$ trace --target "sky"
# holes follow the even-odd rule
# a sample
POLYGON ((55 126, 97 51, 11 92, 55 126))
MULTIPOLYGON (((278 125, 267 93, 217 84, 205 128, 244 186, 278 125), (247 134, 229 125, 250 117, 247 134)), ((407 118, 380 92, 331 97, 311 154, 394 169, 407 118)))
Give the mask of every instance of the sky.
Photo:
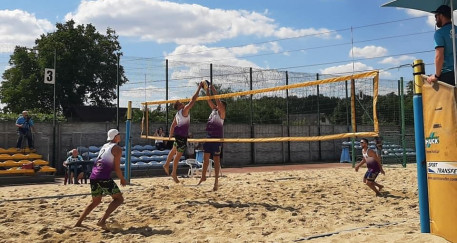
MULTIPOLYGON (((35 40, 42 34, 55 31, 55 25, 73 19, 78 24, 93 24, 100 33, 104 33, 108 27, 114 29, 118 35, 123 54, 121 61, 131 82, 121 87, 120 106, 125 107, 128 100, 133 100, 134 107, 139 107, 140 102, 164 99, 153 94, 164 91, 162 87, 155 87, 154 80, 164 79, 164 70, 151 63, 153 74, 136 71, 144 64, 140 61, 163 64, 164 60, 222 64, 235 66, 285 70, 300 72, 332 74, 345 74, 358 71, 379 70, 381 79, 396 81, 401 77, 411 81, 413 60, 422 59, 426 64, 426 73, 434 73, 434 49, 433 34, 435 30, 433 15, 425 12, 380 6, 389 0, 281 0, 237 0, 225 1, 221 0, 181 1, 136 0, 15 0, 2 2, 0 10, 0 71, 7 69, 9 57, 16 45, 33 47, 35 40)), ((189 93, 174 93, 170 98, 189 97, 189 93)))

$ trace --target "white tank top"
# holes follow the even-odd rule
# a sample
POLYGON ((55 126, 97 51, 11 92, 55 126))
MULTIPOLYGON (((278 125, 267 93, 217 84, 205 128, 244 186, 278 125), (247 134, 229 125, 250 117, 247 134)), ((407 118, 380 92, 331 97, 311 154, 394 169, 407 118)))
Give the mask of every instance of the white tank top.
POLYGON ((176 113, 175 118, 177 122, 177 124, 174 130, 174 135, 177 135, 183 137, 187 137, 190 124, 190 114, 186 117, 182 115, 183 108, 176 113))
POLYGON ((106 161, 114 162, 114 156, 111 151, 112 149, 116 144, 117 143, 111 143, 111 142, 103 145, 99 152, 99 154, 97 158, 97 160, 100 159, 102 159, 106 161))
POLYGON ((110 175, 114 168, 114 156, 111 151, 112 151, 112 148, 117 144, 115 143, 111 143, 111 142, 104 145, 103 145, 96 160, 95 161, 90 178, 92 180, 106 180, 110 178, 111 178, 110 175))

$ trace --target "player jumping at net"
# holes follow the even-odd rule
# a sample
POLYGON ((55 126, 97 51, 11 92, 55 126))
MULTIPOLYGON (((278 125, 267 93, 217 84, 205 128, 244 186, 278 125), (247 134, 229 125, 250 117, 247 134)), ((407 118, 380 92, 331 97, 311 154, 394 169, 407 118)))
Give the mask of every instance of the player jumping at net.
MULTIPOLYGON (((214 104, 212 100, 208 99, 207 101, 209 106, 212 110, 208 120, 206 128, 207 134, 207 138, 223 138, 223 128, 224 120, 226 116, 226 103, 219 99, 215 99, 216 104, 214 104)), ((205 142, 203 148, 204 146, 204 161, 202 171, 202 175, 198 185, 206 180, 206 172, 209 165, 209 161, 210 155, 213 155, 215 170, 215 180, 213 190, 215 192, 218 188, 218 181, 220 166, 220 156, 222 143, 218 142, 205 142)), ((212 95, 217 95, 217 92, 213 85, 206 85, 206 94, 211 96, 210 89, 211 87, 212 95)), ((207 82, 206 80, 201 82, 207 82)))
POLYGON ((169 138, 171 139, 173 135, 175 139, 172 150, 168 154, 166 162, 163 167, 167 175, 169 175, 169 164, 173 158, 173 168, 171 176, 176 183, 180 183, 177 177, 177 170, 179 161, 187 146, 187 142, 188 134, 190 123, 190 110, 195 103, 198 97, 201 88, 204 84, 200 83, 195 93, 192 97, 191 101, 185 105, 178 101, 174 104, 174 109, 178 110, 175 116, 171 125, 169 138))
POLYGON ((380 191, 384 186, 375 182, 376 179, 380 171, 384 176, 385 174, 382 165, 378 156, 376 152, 368 148, 368 140, 364 138, 359 142, 362 148, 362 152, 363 158, 361 162, 355 166, 356 173, 362 164, 367 163, 367 171, 363 178, 363 182, 371 189, 376 193, 376 196, 382 196, 380 191))

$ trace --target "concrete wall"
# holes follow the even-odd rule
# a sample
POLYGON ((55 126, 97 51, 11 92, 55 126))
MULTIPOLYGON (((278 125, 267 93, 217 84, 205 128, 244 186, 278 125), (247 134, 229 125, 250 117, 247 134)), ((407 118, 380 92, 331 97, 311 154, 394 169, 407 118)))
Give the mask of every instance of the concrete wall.
MULTIPOLYGON (((285 163, 289 161, 288 142, 279 142, 277 143, 226 143, 223 147, 223 165, 228 167, 257 164, 272 164, 285 163)), ((106 133, 109 129, 117 127, 115 123, 65 123, 56 124, 56 168, 61 170, 61 163, 66 157, 66 152, 79 146, 100 146, 106 142, 106 133)), ((325 161, 338 162, 340 157, 342 140, 333 140, 317 142, 290 142, 290 163, 298 163, 325 161)), ((52 161, 53 137, 53 123, 35 123, 35 131, 34 136, 36 150, 48 161, 52 161)), ((0 147, 15 147, 17 138, 16 129, 13 122, 0 122, 0 147)), ((279 125, 254 125, 254 137, 266 137, 287 136, 287 127, 279 125)), ((251 133, 251 126, 242 124, 226 124, 224 128, 225 138, 249 138, 251 133)), ((318 136, 318 126, 307 126, 290 126, 290 136, 318 136)), ((140 139, 141 128, 139 123, 132 123, 131 132, 132 144, 149 144, 154 145, 154 140, 140 139)), ((322 135, 329 134, 342 133, 347 131, 347 126, 321 126, 320 131, 322 135)), ((202 138, 206 136, 205 128, 206 124, 191 124, 191 131, 195 138, 202 138)), ((165 128, 165 124, 149 124, 151 136, 158 127, 165 128)), ((122 137, 121 145, 125 145, 125 124, 120 124, 120 130, 122 137)), ((399 129, 395 127, 383 127, 383 130, 392 131, 399 129)), ((359 131, 367 131, 373 127, 358 127, 359 131)))

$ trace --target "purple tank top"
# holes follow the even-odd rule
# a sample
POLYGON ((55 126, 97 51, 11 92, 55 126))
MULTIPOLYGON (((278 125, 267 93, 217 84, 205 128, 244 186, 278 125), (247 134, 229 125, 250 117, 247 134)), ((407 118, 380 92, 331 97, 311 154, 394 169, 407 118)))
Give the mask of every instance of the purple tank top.
POLYGON ((222 138, 223 136, 223 126, 224 120, 221 118, 217 109, 213 109, 208 119, 206 130, 208 132, 208 136, 214 138, 222 138))
POLYGON ((368 156, 368 150, 364 152, 362 150, 362 154, 366 161, 367 167, 368 170, 372 172, 380 172, 380 168, 379 165, 374 158, 368 156))
POLYGON ((113 171, 114 167, 114 163, 112 162, 107 161, 103 159, 98 159, 94 164, 91 175, 90 174, 90 179, 95 180, 106 180, 111 178, 111 172, 113 171))
POLYGON ((114 143, 107 143, 101 148, 98 156, 95 162, 91 172, 90 179, 95 180, 106 180, 111 178, 111 173, 114 169, 114 157, 111 151, 112 149, 116 144, 114 143))
POLYGON ((177 136, 184 137, 188 137, 188 132, 190 124, 190 115, 189 113, 187 117, 184 117, 182 114, 182 109, 176 113, 175 118, 177 120, 177 124, 174 129, 174 135, 177 136))

